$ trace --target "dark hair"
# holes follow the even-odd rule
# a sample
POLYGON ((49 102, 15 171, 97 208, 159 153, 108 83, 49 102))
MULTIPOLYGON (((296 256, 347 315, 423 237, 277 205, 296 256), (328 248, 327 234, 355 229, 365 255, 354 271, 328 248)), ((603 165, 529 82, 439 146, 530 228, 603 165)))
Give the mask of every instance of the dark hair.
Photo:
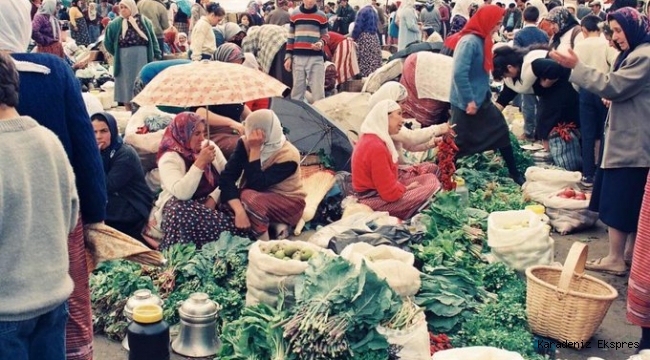
POLYGON ((18 72, 12 59, 8 54, 0 52, 0 104, 3 104, 9 107, 17 107, 19 98, 19 77, 18 72))
POLYGON ((523 15, 524 21, 529 22, 537 22, 539 18, 539 10, 537 7, 533 6, 529 6, 524 9, 523 15))
POLYGON ((551 0, 546 6, 548 11, 550 11, 554 8, 559 6, 560 8, 562 5, 562 3, 556 0, 551 0))
POLYGON ((609 12, 612 12, 624 7, 628 7, 635 8, 637 7, 637 0, 614 0, 613 4, 610 7, 609 12))
POLYGON ((500 81, 508 71, 507 66, 522 67, 524 56, 528 53, 529 49, 525 49, 508 46, 502 46, 494 50, 492 75, 495 80, 500 81))
POLYGON ((211 3, 206 6, 206 10, 208 14, 213 14, 216 16, 225 16, 225 10, 217 3, 211 3))
POLYGON ((585 28, 587 32, 593 32, 600 31, 599 24, 601 21, 600 17, 592 14, 593 15, 588 15, 582 18, 581 23, 580 21, 581 26, 585 28))
POLYGON ((514 9, 516 5, 515 3, 510 3, 508 6, 509 9, 514 9))
POLYGON ((254 22, 250 14, 248 13, 241 13, 239 19, 239 23, 242 23, 241 19, 242 20, 245 16, 248 20, 249 24, 249 26, 253 26, 254 24, 254 22))

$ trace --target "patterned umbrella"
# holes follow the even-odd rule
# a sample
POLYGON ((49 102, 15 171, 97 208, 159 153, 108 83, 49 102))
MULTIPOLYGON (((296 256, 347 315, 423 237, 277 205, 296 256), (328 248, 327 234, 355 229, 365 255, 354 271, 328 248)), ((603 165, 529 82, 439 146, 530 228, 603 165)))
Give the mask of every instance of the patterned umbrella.
POLYGON ((141 106, 152 105, 160 105, 180 107, 188 107, 240 103, 252 100, 277 96, 281 96, 287 88, 283 83, 257 70, 237 64, 212 61, 203 61, 169 67, 159 74, 132 100, 141 106))

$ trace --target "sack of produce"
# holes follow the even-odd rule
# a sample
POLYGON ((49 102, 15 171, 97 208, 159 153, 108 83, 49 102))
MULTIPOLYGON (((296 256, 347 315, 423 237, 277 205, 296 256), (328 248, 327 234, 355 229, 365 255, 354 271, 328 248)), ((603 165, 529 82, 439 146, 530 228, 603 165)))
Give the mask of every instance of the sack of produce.
POLYGON ((549 146, 554 165, 570 171, 580 171, 582 168, 582 159, 581 154, 580 141, 574 126, 573 124, 564 125, 560 124, 551 131, 549 135, 549 146))
POLYGON ((525 360, 520 354, 513 352, 493 347, 482 347, 478 346, 476 347, 470 347, 451 349, 437 352, 433 355, 432 360, 525 360))
POLYGON ((365 261, 367 266, 378 275, 379 278, 385 279, 391 288, 399 295, 403 297, 413 296, 419 291, 421 284, 420 277, 420 273, 414 266, 414 256, 412 253, 405 251, 393 246, 385 245, 373 246, 366 243, 355 243, 346 247, 341 254, 343 258, 358 266, 365 261))
POLYGON ((524 271, 528 266, 552 263, 554 254, 554 242, 549 236, 550 229, 537 214, 529 210, 494 212, 488 216, 488 243, 495 258, 518 271, 524 271))
POLYGON ((309 243, 300 241, 282 240, 256 241, 249 250, 249 261, 246 276, 246 284, 247 288, 246 301, 247 306, 263 303, 272 306, 276 306, 279 294, 282 290, 285 294, 285 301, 290 304, 293 302, 296 278, 303 273, 308 266, 307 262, 315 253, 322 252, 332 253, 332 252, 309 243))
POLYGON ((581 180, 582 174, 578 171, 573 172, 557 169, 547 169, 539 167, 529 167, 525 172, 526 182, 522 188, 525 195, 529 197, 534 201, 542 203, 550 196, 567 187, 576 186, 581 180))
POLYGON ((598 218, 598 213, 588 210, 589 202, 589 196, 576 188, 568 187, 550 196, 543 202, 552 227, 562 235, 589 228, 595 225, 598 218))
POLYGON ((398 359, 405 360, 417 360, 428 359, 430 356, 430 346, 426 318, 424 312, 418 307, 410 301, 405 301, 400 309, 390 321, 377 327, 378 333, 385 336, 390 345, 395 346, 399 349, 396 354, 398 359))

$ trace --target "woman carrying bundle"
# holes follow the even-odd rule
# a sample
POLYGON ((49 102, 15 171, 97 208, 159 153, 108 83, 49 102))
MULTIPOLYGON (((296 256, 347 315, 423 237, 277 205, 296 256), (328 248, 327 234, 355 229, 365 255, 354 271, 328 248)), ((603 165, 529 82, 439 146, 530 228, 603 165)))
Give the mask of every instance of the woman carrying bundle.
POLYGON ((403 122, 401 106, 392 100, 382 100, 375 105, 365 119, 360 130, 360 138, 355 146, 352 157, 352 186, 357 195, 359 203, 367 205, 375 211, 387 211, 390 215, 403 219, 407 219, 413 216, 421 207, 425 205, 440 187, 437 177, 432 173, 421 174, 409 172, 399 173, 398 168, 399 155, 391 136, 398 134, 402 128, 403 122))
POLYGON ((234 153, 230 158, 222 175, 222 190, 221 201, 228 204, 234 213, 236 226, 240 229, 250 229, 256 238, 269 240, 269 224, 277 224, 275 238, 285 238, 289 233, 289 226, 294 227, 301 218, 305 207, 306 194, 303 190, 299 164, 300 160, 299 151, 286 139, 279 119, 272 110, 263 109, 251 113, 245 120, 245 133, 238 142, 234 153), (241 178, 239 187, 235 184, 241 178))

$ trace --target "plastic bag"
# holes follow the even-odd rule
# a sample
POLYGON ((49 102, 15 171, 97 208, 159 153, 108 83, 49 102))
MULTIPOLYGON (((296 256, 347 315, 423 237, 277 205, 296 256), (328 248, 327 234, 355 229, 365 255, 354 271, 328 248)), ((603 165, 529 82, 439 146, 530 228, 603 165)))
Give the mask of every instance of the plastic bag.
POLYGON ((357 243, 346 247, 341 256, 359 267, 365 261, 366 265, 381 278, 386 280, 390 287, 398 294, 403 297, 410 296, 414 296, 419 290, 421 285, 420 272, 413 266, 414 262, 414 255, 410 253, 395 247, 386 245, 374 246, 364 243, 357 243))
MULTIPOLYGON (((328 248, 339 254, 349 245, 357 243, 366 243, 374 246, 385 245, 391 245, 397 247, 408 249, 409 245, 419 241, 413 241, 414 235, 402 224, 397 226, 382 226, 376 229, 369 231, 358 229, 354 229, 348 230, 331 238, 328 248)), ((415 235, 417 239, 423 237, 415 235)))
POLYGON ((550 227, 544 223, 540 217, 531 211, 524 210, 518 211, 492 212, 488 218, 488 244, 491 248, 492 255, 498 260, 518 271, 523 271, 528 267, 534 265, 546 265, 552 263, 554 259, 554 241, 549 237, 550 227))
POLYGON ((522 188, 525 195, 537 202, 542 203, 550 196, 555 194, 564 188, 576 186, 581 180, 582 174, 579 172, 572 172, 564 170, 554 169, 547 169, 539 167, 529 167, 525 172, 526 182, 522 188))
POLYGON ((430 358, 430 346, 426 319, 424 313, 420 313, 415 324, 408 328, 403 330, 395 330, 379 326, 377 328, 377 332, 385 337, 390 345, 396 345, 402 349, 397 352, 397 357, 402 360, 421 360, 430 358))
POLYGON ((361 230, 369 232, 374 231, 367 225, 373 221, 377 226, 388 225, 397 225, 400 221, 398 218, 392 217, 386 212, 373 212, 371 213, 357 213, 330 224, 322 228, 312 235, 307 241, 322 248, 327 248, 331 239, 335 236, 349 230, 361 230))
POLYGON ((432 360, 525 360, 520 354, 505 350, 492 347, 466 347, 464 348, 460 348, 445 350, 437 352, 433 355, 432 360))
POLYGON ((582 161, 580 143, 577 133, 574 131, 570 131, 570 138, 568 141, 563 139, 556 132, 552 132, 549 136, 549 149, 555 165, 569 171, 580 171, 582 168, 582 161))
POLYGON ((300 275, 307 269, 308 265, 307 261, 293 260, 295 259, 283 260, 269 255, 261 251, 260 244, 271 247, 276 244, 283 245, 293 245, 300 249, 309 249, 314 253, 322 252, 333 255, 331 251, 321 248, 309 243, 301 241, 281 240, 275 240, 273 241, 257 241, 249 248, 249 262, 246 274, 246 283, 247 287, 246 302, 247 306, 263 303, 272 306, 276 306, 280 291, 284 291, 285 295, 285 300, 289 305, 293 302, 296 277, 300 275))
MULTIPOLYGON (((563 235, 589 228, 594 226, 598 219, 598 213, 588 210, 590 200, 579 200, 568 198, 562 198, 553 194, 546 199, 543 204, 546 208, 546 213, 550 220, 550 224, 555 231, 563 235)), ((573 189, 578 191, 580 189, 573 189)))

